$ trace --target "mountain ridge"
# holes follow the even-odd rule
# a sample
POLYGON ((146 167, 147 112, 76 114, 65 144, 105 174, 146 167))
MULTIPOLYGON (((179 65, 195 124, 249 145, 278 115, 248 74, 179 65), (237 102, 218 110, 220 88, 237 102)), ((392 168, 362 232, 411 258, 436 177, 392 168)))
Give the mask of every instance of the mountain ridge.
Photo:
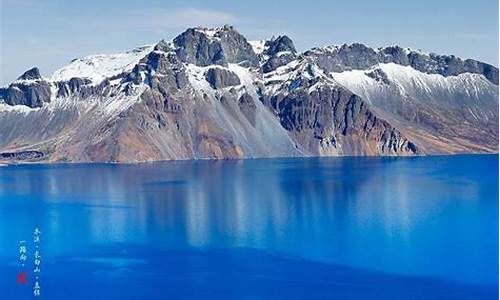
POLYGON ((261 42, 249 41, 230 25, 216 28, 191 27, 173 39, 115 54, 88 56, 73 60, 69 65, 58 70, 49 78, 41 78, 38 69, 31 69, 7 87, 0 88, 0 124, 5 129, 0 132, 0 152, 9 153, 10 160, 17 160, 14 154, 35 151, 37 161, 112 161, 127 162, 178 159, 354 155, 407 155, 498 152, 498 68, 476 61, 419 52, 395 46, 373 49, 358 43, 315 48, 299 53, 288 36, 282 35, 261 42))

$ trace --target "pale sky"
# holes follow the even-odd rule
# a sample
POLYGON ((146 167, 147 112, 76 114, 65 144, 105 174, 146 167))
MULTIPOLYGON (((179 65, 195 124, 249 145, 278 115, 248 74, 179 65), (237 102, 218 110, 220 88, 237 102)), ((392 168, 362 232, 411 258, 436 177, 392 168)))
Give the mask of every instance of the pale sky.
POLYGON ((294 41, 300 51, 316 46, 360 42, 373 47, 377 47, 396 44, 439 54, 454 54, 463 58, 473 58, 498 66, 498 0, 463 1, 459 0, 431 0, 408 1, 401 0, 299 1, 288 0, 279 1, 263 0, 241 1, 201 1, 179 0, 160 1, 136 0, 107 1, 101 0, 76 1, 70 0, 0 0, 1 21, 0 50, 0 85, 6 85, 32 66, 38 66, 43 74, 47 76, 74 58, 99 53, 112 53, 130 49, 141 45, 154 43, 161 39, 171 39, 188 27, 197 26, 217 26, 225 24, 232 24, 249 39, 265 39, 273 35, 288 34, 294 41))

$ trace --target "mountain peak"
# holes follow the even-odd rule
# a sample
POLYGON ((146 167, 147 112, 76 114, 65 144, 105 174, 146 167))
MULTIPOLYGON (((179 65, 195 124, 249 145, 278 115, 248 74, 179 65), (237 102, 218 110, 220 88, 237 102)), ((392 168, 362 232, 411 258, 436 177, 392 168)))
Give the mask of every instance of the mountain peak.
POLYGON ((25 72, 19 77, 18 76, 18 80, 33 80, 42 79, 39 69, 37 67, 33 67, 25 72))
POLYGON ((288 36, 284 35, 279 35, 281 36, 274 37, 270 40, 266 41, 265 46, 266 44, 266 47, 265 54, 269 55, 273 55, 280 52, 284 52, 288 51, 289 52, 295 53, 297 52, 293 42, 288 36))
POLYGON ((250 66, 258 66, 259 59, 244 36, 239 33, 233 26, 225 25, 221 27, 208 28, 204 27, 197 27, 188 29, 172 40, 177 52, 182 61, 200 66, 206 66, 214 64, 223 65, 230 63, 234 63, 238 64, 243 63, 250 66))
POLYGON ((221 26, 217 27, 207 27, 199 26, 186 29, 183 33, 179 34, 181 35, 187 33, 195 34, 199 34, 204 36, 209 39, 218 38, 220 38, 222 34, 231 32, 234 33, 239 34, 235 28, 231 25, 226 24, 226 25, 221 26))

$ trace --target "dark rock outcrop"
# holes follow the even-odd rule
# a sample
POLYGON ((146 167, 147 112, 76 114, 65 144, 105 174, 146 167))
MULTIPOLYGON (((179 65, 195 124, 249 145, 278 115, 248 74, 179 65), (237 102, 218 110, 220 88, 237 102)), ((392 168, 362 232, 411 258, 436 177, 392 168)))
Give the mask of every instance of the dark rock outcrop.
POLYGON ((266 73, 270 72, 281 66, 285 65, 297 58, 296 57, 296 50, 292 40, 288 36, 284 35, 270 40, 265 42, 265 50, 262 54, 269 56, 262 66, 262 72, 266 73))
POLYGON ((10 105, 25 105, 33 108, 42 106, 44 102, 50 102, 51 98, 51 87, 50 83, 43 79, 41 76, 38 68, 34 67, 25 72, 14 82, 5 88, 0 88, 0 101, 10 105))
POLYGON ((210 84, 214 89, 224 88, 226 87, 238 85, 241 83, 239 78, 234 72, 221 68, 214 67, 209 69, 205 74, 205 78, 210 84))
POLYGON ((380 69, 378 68, 377 68, 366 72, 365 74, 369 77, 374 79, 379 82, 386 84, 390 84, 390 82, 386 73, 380 69))
POLYGON ((82 87, 91 83, 92 82, 88 79, 84 78, 71 78, 68 83, 69 88, 71 92, 75 92, 80 91, 82 87))
POLYGON ((77 97, 83 100, 88 98, 92 96, 108 96, 110 84, 109 80, 103 80, 100 84, 95 85, 87 78, 74 77, 67 81, 60 81, 55 83, 57 87, 57 97, 66 97, 70 96, 77 97))
POLYGON ((18 80, 33 80, 42 79, 39 69, 36 67, 34 67, 28 70, 19 77, 18 76, 18 80))
POLYGON ((0 155, 0 160, 38 160, 44 157, 44 153, 39 151, 33 151, 29 150, 31 151, 8 152, 1 152, 0 155))
POLYGON ((274 55, 280 52, 288 52, 295 53, 297 52, 293 42, 288 36, 284 35, 283 36, 279 36, 265 42, 265 49, 263 53, 263 54, 268 55, 274 55))
POLYGON ((262 66, 262 70, 265 74, 266 73, 273 71, 279 67, 287 64, 294 60, 297 56, 293 53, 283 53, 281 54, 275 55, 269 58, 262 66))
POLYGON ((405 155, 418 154, 417 146, 387 122, 375 115, 361 98, 340 87, 324 86, 310 93, 305 89, 298 89, 275 102, 281 124, 288 130, 295 133, 296 137, 303 143, 309 146, 311 151, 317 152, 316 147, 329 147, 334 148, 341 153, 347 153, 357 155, 405 155))
POLYGON ((247 93, 244 93, 238 100, 238 105, 241 111, 247 119, 252 125, 253 126, 255 126, 256 118, 256 111, 257 107, 252 96, 247 93))
POLYGON ((38 80, 34 82, 25 82, 21 81, 10 84, 7 88, 0 88, 0 100, 2 100, 6 103, 10 105, 25 105, 33 108, 42 106, 44 102, 50 102, 51 95, 51 91, 50 84, 47 82, 42 80, 38 80))
POLYGON ((129 73, 124 75, 123 83, 126 84, 132 83, 137 84, 144 82, 154 89, 161 86, 163 95, 169 92, 174 92, 184 88, 188 85, 188 79, 185 71, 182 66, 182 62, 174 51, 161 42, 156 46, 155 50, 161 50, 161 52, 155 51, 151 52, 147 56, 140 60, 138 64, 129 73))

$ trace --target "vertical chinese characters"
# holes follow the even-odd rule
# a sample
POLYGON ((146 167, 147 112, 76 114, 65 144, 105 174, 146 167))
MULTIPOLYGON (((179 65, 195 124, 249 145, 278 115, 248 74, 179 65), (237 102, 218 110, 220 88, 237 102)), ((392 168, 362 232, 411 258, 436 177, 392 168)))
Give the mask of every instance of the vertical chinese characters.
POLYGON ((17 283, 19 284, 23 284, 27 285, 28 283, 28 275, 25 269, 26 267, 27 254, 27 250, 26 241, 22 240, 19 243, 19 262, 21 269, 17 277, 17 283))
POLYGON ((33 270, 35 281, 33 289, 33 293, 35 297, 39 297, 41 293, 40 282, 40 267, 41 263, 40 246, 39 248, 41 232, 39 228, 38 227, 34 229, 33 236, 33 241, 35 250, 34 253, 34 268, 33 270))

